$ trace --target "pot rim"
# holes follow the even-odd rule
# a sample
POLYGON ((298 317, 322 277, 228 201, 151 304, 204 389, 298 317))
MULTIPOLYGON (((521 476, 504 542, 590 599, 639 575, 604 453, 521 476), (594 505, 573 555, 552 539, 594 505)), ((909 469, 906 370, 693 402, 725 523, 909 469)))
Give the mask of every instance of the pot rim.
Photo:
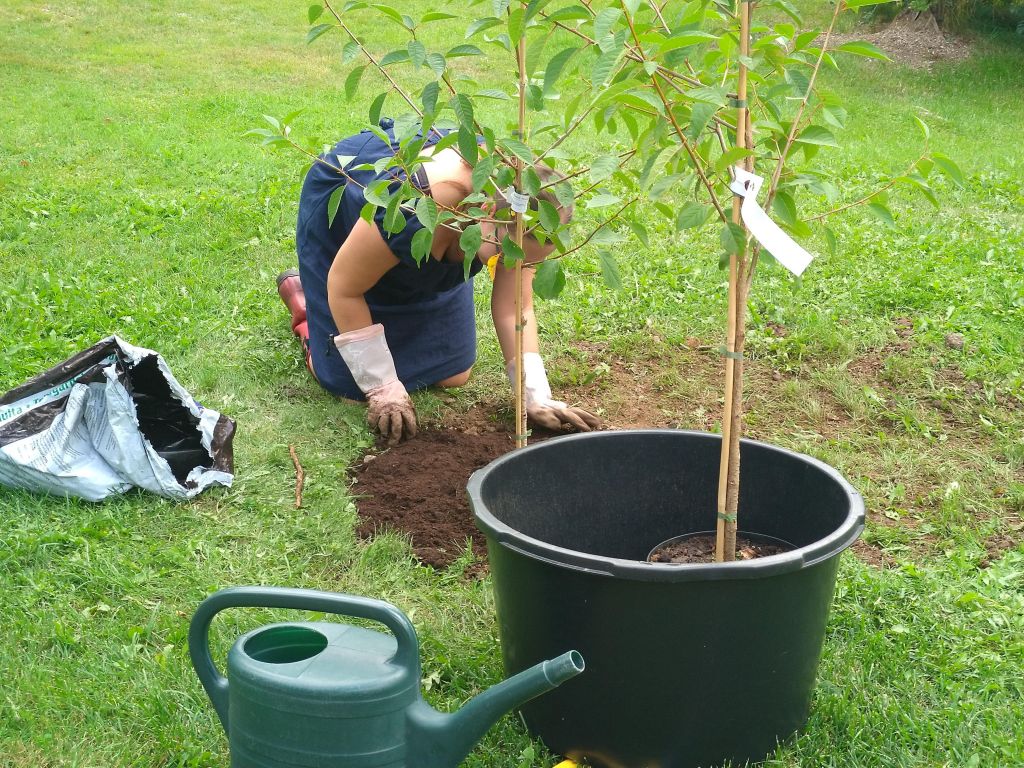
POLYGON ((834 468, 816 458, 769 443, 746 439, 740 442, 794 458, 816 468, 836 483, 846 496, 849 508, 845 520, 828 536, 788 552, 754 560, 706 564, 685 564, 657 563, 591 554, 554 545, 520 532, 495 517, 488 509, 482 498, 482 487, 487 474, 525 452, 545 451, 564 441, 610 439, 624 435, 666 435, 687 436, 720 442, 720 434, 691 430, 661 429, 630 429, 571 434, 510 452, 473 473, 467 484, 468 495, 478 528, 503 546, 534 560, 545 562, 554 566, 600 576, 607 576, 637 581, 669 582, 764 578, 809 568, 838 555, 855 541, 864 530, 865 512, 863 499, 857 490, 834 468))

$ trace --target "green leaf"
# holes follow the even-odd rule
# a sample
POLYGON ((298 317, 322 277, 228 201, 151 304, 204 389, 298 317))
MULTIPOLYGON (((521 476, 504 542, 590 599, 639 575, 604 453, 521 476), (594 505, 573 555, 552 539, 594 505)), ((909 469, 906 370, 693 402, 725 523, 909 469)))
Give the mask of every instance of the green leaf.
POLYGON ((635 16, 637 11, 639 8, 641 0, 624 0, 624 3, 627 9, 628 13, 631 18, 635 16))
POLYGON ((699 31, 689 31, 670 38, 659 44, 659 50, 662 54, 676 49, 683 48, 718 40, 717 36, 710 33, 699 31))
POLYGON ((715 172, 721 172, 735 165, 740 160, 746 157, 752 156, 754 151, 743 147, 733 147, 721 155, 714 164, 715 172))
POLYGON ((384 67, 394 63, 402 63, 410 60, 409 52, 405 49, 398 49, 388 52, 379 62, 380 67, 384 67))
POLYGON ((611 154, 600 156, 593 161, 590 167, 590 180, 594 183, 598 183, 612 176, 619 167, 619 155, 611 154))
POLYGON ((342 64, 345 65, 354 60, 360 53, 360 46, 354 41, 350 40, 344 45, 342 53, 342 64))
POLYGON ((421 24, 436 21, 457 18, 457 15, 445 12, 434 11, 426 13, 422 16, 420 22, 421 24))
POLYGON ((440 84, 436 81, 432 81, 427 83, 422 92, 421 97, 421 101, 427 114, 432 114, 435 112, 440 89, 440 84))
POLYGON ((345 185, 341 185, 334 190, 330 196, 328 203, 328 224, 329 228, 333 227, 333 222, 337 213, 343 193, 345 189, 345 185))
POLYGON ((882 203, 872 202, 867 205, 868 211, 877 219, 890 228, 894 228, 896 224, 890 209, 882 203))
POLYGON ((347 100, 352 101, 357 91, 360 80, 367 66, 363 65, 355 68, 350 72, 346 79, 344 86, 347 100))
POLYGON ((525 8, 520 7, 510 12, 507 18, 508 37, 513 44, 517 44, 523 35, 523 30, 525 12, 525 8))
POLYGON ((786 190, 777 190, 772 205, 772 209, 779 221, 788 226, 793 227, 797 227, 799 223, 795 199, 786 190))
POLYGON ((865 41, 852 41, 836 46, 835 51, 850 53, 856 55, 865 57, 890 61, 890 57, 872 43, 865 41))
POLYGON ((557 298, 565 288, 566 280, 560 260, 548 260, 543 262, 538 266, 533 282, 533 293, 541 299, 550 300, 557 298))
POLYGON ((613 48, 600 54, 592 71, 591 78, 592 83, 595 88, 603 88, 606 84, 614 69, 623 50, 617 48, 613 48))
POLYGON ((530 83, 527 88, 527 102, 530 109, 534 111, 543 111, 545 107, 543 92, 540 86, 530 83))
POLYGON ((546 232, 551 233, 558 229, 561 223, 559 214, 557 209, 553 204, 546 200, 540 200, 538 204, 538 211, 541 225, 546 232))
POLYGON ((369 184, 363 191, 363 195, 367 202, 379 207, 389 207, 393 199, 399 196, 390 194, 388 188, 389 184, 387 180, 382 179, 369 184))
POLYGON ((471 177, 472 179, 473 191, 477 192, 482 190, 494 168, 496 162, 493 156, 488 155, 477 162, 473 168, 471 177))
POLYGON ((407 46, 410 60, 413 65, 418 68, 424 65, 426 61, 426 49, 423 43, 418 40, 410 40, 407 46))
POLYGON ((822 110, 822 115, 825 121, 839 129, 845 128, 848 115, 848 111, 843 107, 836 105, 825 105, 822 110))
POLYGON ((368 202, 360 209, 360 218, 372 226, 374 226, 375 215, 377 206, 372 203, 368 202))
POLYGON ((580 49, 577 47, 570 47, 561 51, 551 58, 545 70, 543 90, 545 94, 551 93, 554 86, 558 80, 562 71, 567 63, 576 53, 580 49))
POLYGON ((592 13, 586 8, 580 5, 574 5, 559 9, 548 15, 547 20, 550 22, 561 22, 577 20, 588 20, 592 17, 592 13))
POLYGON ((434 200, 426 194, 417 200, 416 207, 416 214, 418 219, 422 224, 426 231, 433 233, 437 224, 438 214, 438 209, 434 200))
POLYGON ((629 226, 644 247, 650 248, 649 236, 646 227, 638 221, 634 220, 629 220, 629 226))
POLYGON ((449 105, 455 113, 461 125, 470 130, 474 130, 474 115, 472 101, 464 94, 456 94, 449 100, 449 105))
POLYGON ((939 169, 952 181, 959 187, 963 187, 965 183, 965 178, 963 172, 953 160, 944 154, 940 153, 932 153, 931 158, 939 169))
POLYGON ((374 125, 379 123, 381 114, 385 100, 389 92, 386 91, 379 94, 373 101, 369 110, 369 122, 374 125))
POLYGON ((809 145, 838 147, 839 146, 832 132, 822 126, 812 125, 804 129, 795 140, 798 143, 809 145))
POLYGON ((333 28, 334 25, 330 24, 320 24, 310 29, 307 35, 306 40, 307 44, 311 43, 325 33, 333 28))
POLYGON ((502 147, 526 163, 533 163, 533 154, 529 147, 519 140, 510 138, 506 138, 499 141, 502 147))
POLYGON ((622 288, 622 281, 620 272, 617 264, 613 256, 609 251, 602 250, 598 253, 602 275, 606 285, 613 290, 618 290, 622 288))
POLYGON ((471 259, 479 250, 482 243, 482 234, 480 224, 475 223, 470 225, 460 234, 459 244, 464 254, 466 259, 471 259))
POLYGON ((426 63, 430 69, 434 72, 435 76, 439 78, 444 75, 447 65, 444 55, 438 52, 431 52, 426 55, 426 63))
POLYGON ((520 191, 533 198, 537 196, 540 190, 541 182, 538 174, 532 167, 528 166, 523 172, 521 177, 522 181, 522 188, 520 191))
POLYGON ((458 141, 459 153, 465 161, 469 163, 471 166, 475 166, 478 157, 479 147, 476 140, 476 133, 464 125, 458 129, 458 141))
POLYGON ((615 24, 622 16, 622 11, 616 7, 609 7, 600 11, 595 18, 594 23, 594 40, 600 40, 610 33, 612 28, 615 24))
POLYGON ((492 0, 493 14, 496 17, 504 17, 510 6, 510 0, 492 0))
POLYGON ((433 237, 431 232, 424 228, 416 231, 411 240, 411 253, 417 264, 421 264, 426 258, 430 256, 433 243, 433 237))
POLYGON ((831 255, 835 256, 838 252, 838 241, 835 233, 830 227, 823 227, 823 230, 829 250, 831 255))
POLYGON ((377 3, 379 4, 371 4, 370 7, 374 8, 387 17, 404 27, 407 27, 403 15, 395 9, 387 5, 377 3))
POLYGON ((493 88, 489 88, 478 91, 474 96, 478 98, 489 98, 499 100, 508 100, 512 98, 505 92, 499 89, 493 88))
POLYGON ((323 6, 316 4, 308 6, 308 21, 311 25, 317 21, 317 20, 322 14, 324 10, 323 6))
POLYGON ((383 225, 386 232, 390 234, 397 234, 404 230, 407 224, 407 221, 400 207, 401 198, 401 194, 397 193, 392 196, 386 209, 383 225))
POLYGON ((467 56, 476 56, 483 55, 483 52, 476 46, 468 44, 464 44, 453 47, 445 54, 447 58, 453 58, 467 56))
POLYGON ((695 201, 690 201, 680 210, 675 223, 677 230, 682 230, 701 227, 705 224, 712 212, 712 208, 708 206, 695 201))
POLYGON ((530 1, 526 8, 525 21, 527 23, 548 4, 551 0, 530 0, 530 1))
POLYGON ((739 225, 730 221, 725 224, 722 228, 720 236, 721 244, 727 255, 739 254, 745 248, 747 236, 745 230, 739 225))
POLYGON ((621 202, 621 198, 615 195, 605 193, 596 195, 588 200, 587 201, 585 207, 587 209, 594 209, 612 206, 621 202))
POLYGON ((849 8, 853 9, 894 2, 894 0, 846 0, 845 5, 849 8))
POLYGON ((914 115, 914 119, 917 123, 922 132, 925 142, 928 142, 930 139, 930 129, 928 125, 922 120, 918 117, 914 115))
POLYGON ((516 262, 525 261, 525 254, 521 247, 506 234, 503 238, 501 243, 502 261, 503 265, 507 268, 514 267, 516 262))
POLYGON ((699 137, 717 110, 717 107, 713 104, 702 102, 695 102, 692 107, 690 122, 685 132, 686 137, 694 142, 698 141, 699 137))

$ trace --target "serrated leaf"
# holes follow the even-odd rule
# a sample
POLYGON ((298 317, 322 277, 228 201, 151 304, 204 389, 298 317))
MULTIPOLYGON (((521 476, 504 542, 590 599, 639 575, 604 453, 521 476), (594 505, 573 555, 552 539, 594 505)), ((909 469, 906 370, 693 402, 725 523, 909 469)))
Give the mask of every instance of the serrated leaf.
POLYGON ((351 40, 344 45, 342 53, 342 64, 345 65, 354 60, 360 53, 360 46, 355 42, 351 40))
POLYGON ((474 115, 472 101, 464 94, 455 94, 449 101, 449 105, 455 113, 459 121, 460 125, 468 129, 473 130, 474 122, 474 115))
POLYGON ((628 225, 644 247, 650 248, 649 236, 646 227, 638 221, 630 220, 628 225))
POLYGON ((587 209, 594 209, 612 206, 620 202, 621 198, 615 195, 605 193, 599 194, 587 200, 585 207, 587 209))
POLYGON ((437 101, 440 91, 440 84, 436 81, 431 81, 426 84, 421 94, 421 101, 427 114, 432 114, 436 111, 437 101))
POLYGON ((514 267, 517 261, 525 261, 525 256, 524 252, 520 246, 506 234, 503 238, 501 244, 502 260, 503 264, 506 268, 510 268, 514 267))
POLYGON ((280 121, 276 118, 270 115, 264 114, 262 116, 266 122, 272 126, 277 132, 281 132, 281 125, 280 121))
POLYGON ((699 31, 690 31, 672 37, 659 44, 659 51, 663 54, 670 51, 719 40, 717 36, 710 33, 699 31))
POLYGON ((458 143, 459 153, 466 162, 472 167, 476 165, 479 149, 479 147, 476 141, 476 136, 475 132, 463 125, 458 129, 458 143))
POLYGON ((557 298, 565 288, 566 280, 560 260, 546 260, 537 267, 533 283, 533 294, 542 299, 549 300, 557 298))
POLYGON ((866 41, 851 41, 837 46, 834 51, 850 53, 859 56, 890 61, 890 57, 875 45, 866 41))
POLYGON ((502 147, 526 163, 533 163, 533 154, 529 147, 519 140, 511 138, 506 138, 499 142, 502 147))
POLYGON ((867 206, 869 212, 877 219, 890 228, 894 228, 896 225, 893 215, 888 207, 881 203, 871 202, 867 206))
POLYGON ((702 102, 695 102, 692 107, 690 122, 686 129, 685 134, 687 138, 694 142, 698 141, 700 135, 704 130, 715 113, 718 108, 713 104, 702 102))
POLYGON ((558 229, 561 223, 559 214, 557 209, 553 204, 546 200, 540 200, 538 203, 538 212, 541 225, 546 232, 551 233, 558 229))
POLYGON ((437 224, 438 216, 438 209, 436 203, 431 197, 425 195, 417 200, 416 207, 416 216, 427 232, 433 232, 437 224))
POLYGON ((918 117, 914 115, 914 119, 918 125, 922 132, 925 142, 928 142, 930 139, 930 129, 928 125, 922 120, 918 117))
POLYGON ((435 21, 444 20, 455 18, 458 18, 457 15, 445 12, 433 11, 425 14, 420 18, 420 23, 427 23, 435 21))
POLYGON ((753 150, 742 147, 732 147, 720 156, 716 161, 714 165, 715 171, 719 173, 737 164, 737 162, 754 154, 753 150))
POLYGON ((547 16, 548 22, 560 22, 578 20, 588 20, 592 17, 592 13, 586 8, 580 5, 576 5, 556 10, 547 16))
POLYGON ((478 98, 489 98, 499 100, 508 100, 512 97, 500 89, 492 88, 479 90, 475 95, 478 98))
POLYGON ((489 28, 502 24, 502 20, 494 17, 486 17, 484 18, 478 19, 471 23, 465 35, 467 39, 489 28))
POLYGON ((381 93, 375 98, 370 107, 368 115, 369 117, 369 122, 374 125, 378 124, 380 122, 380 118, 384 103, 388 93, 387 91, 381 93))
POLYGON ((307 44, 311 43, 325 33, 332 29, 334 25, 330 24, 320 24, 311 28, 307 34, 306 40, 307 44))
POLYGON ((595 88, 603 88, 606 84, 614 69, 622 52, 621 49, 614 48, 600 54, 591 73, 591 82, 595 88))
POLYGON ((406 25, 402 14, 394 8, 384 4, 377 3, 369 5, 390 19, 405 27, 406 25))
POLYGON ((622 286, 622 281, 620 272, 617 264, 611 252, 603 250, 599 252, 600 268, 606 285, 613 290, 619 290, 622 286))
POLYGON ((410 40, 407 46, 410 61, 414 66, 418 68, 424 65, 426 61, 426 49, 424 44, 418 40, 410 40))
POLYGON ((396 49, 385 54, 385 56, 380 59, 379 64, 382 68, 392 64, 408 62, 410 59, 409 52, 405 49, 396 49))
POLYGON ((519 7, 508 14, 507 23, 508 37, 511 43, 517 44, 522 37, 524 29, 523 29, 525 13, 525 8, 519 7))
POLYGON ((827 245, 831 255, 835 256, 838 251, 838 241, 835 233, 830 227, 823 227, 823 231, 825 236, 827 245))
POLYGON ((812 125, 807 127, 795 138, 795 142, 807 145, 839 147, 833 134, 827 129, 822 126, 812 125))
POLYGON ((604 9, 597 13, 594 22, 594 39, 599 40, 608 35, 615 24, 622 16, 622 11, 616 7, 610 7, 604 9))
POLYGON ((708 220, 712 209, 708 206, 695 201, 690 201, 680 210, 675 223, 677 230, 682 230, 700 227, 708 220))
POLYGON ((324 10, 323 6, 316 4, 308 6, 308 23, 312 25, 322 15, 324 10))
POLYGON ((940 153, 932 153, 931 158, 937 167, 955 184, 960 187, 964 186, 965 180, 964 174, 957 164, 950 158, 944 154, 940 153))
POLYGON ((426 65, 432 70, 436 77, 440 78, 444 75, 447 65, 444 55, 438 52, 431 52, 426 55, 426 65))
POLYGON ((558 80, 563 69, 568 62, 576 53, 580 49, 577 47, 571 47, 562 50, 550 59, 545 70, 543 90, 546 94, 550 93, 558 80))
POLYGON ((393 198, 388 189, 388 181, 384 180, 379 180, 368 185, 363 191, 364 199, 368 202, 379 207, 385 207, 389 206, 393 198))
POLYGON ((447 58, 453 58, 467 56, 476 56, 483 55, 483 52, 476 46, 468 44, 464 44, 453 47, 445 54, 447 58))
POLYGON ((471 177, 472 179, 473 191, 477 192, 482 190, 495 166, 495 159, 491 156, 486 156, 478 161, 473 168, 471 177))
POLYGON ((383 224, 384 230, 390 234, 397 234, 403 231, 407 225, 407 221, 400 207, 401 195, 397 193, 391 198, 386 209, 383 224))
POLYGON ((492 0, 493 15, 500 18, 504 16, 510 7, 510 0, 492 0))
POLYGON ((822 110, 822 115, 824 120, 840 130, 845 128, 848 115, 848 111, 844 108, 837 105, 825 105, 822 110))
POLYGON ((534 111, 543 111, 545 107, 544 98, 542 88, 538 85, 532 83, 527 86, 527 102, 530 109, 534 111))
POLYGON ((589 173, 590 179, 593 183, 598 183, 611 177, 619 167, 619 157, 613 153, 596 158, 591 164, 589 173))
POLYGON ((463 252, 466 259, 471 259, 479 250, 482 243, 482 233, 480 224, 473 223, 467 226, 460 236, 459 243, 460 247, 463 252))
POLYGON ((540 191, 541 183, 539 176, 533 167, 527 166, 525 170, 521 173, 522 192, 531 197, 536 197, 540 191))
POLYGON ((777 219, 787 226, 794 227, 798 226, 798 217, 795 199, 786 190, 777 190, 776 195, 772 203, 772 209, 777 219))
POLYGON ((372 203, 368 202, 360 209, 360 218, 372 226, 374 225, 377 206, 372 203))
POLYGON ((410 249, 412 255, 417 264, 421 264, 426 258, 430 256, 433 242, 433 237, 431 232, 424 228, 416 231, 411 240, 410 249))
POLYGON ((347 100, 352 101, 357 91, 360 80, 367 66, 363 65, 355 68, 350 72, 345 81, 344 87, 347 100))
POLYGON ((726 223, 721 229, 720 238, 721 244, 727 255, 739 254, 746 246, 747 239, 745 231, 742 226, 730 221, 726 223))

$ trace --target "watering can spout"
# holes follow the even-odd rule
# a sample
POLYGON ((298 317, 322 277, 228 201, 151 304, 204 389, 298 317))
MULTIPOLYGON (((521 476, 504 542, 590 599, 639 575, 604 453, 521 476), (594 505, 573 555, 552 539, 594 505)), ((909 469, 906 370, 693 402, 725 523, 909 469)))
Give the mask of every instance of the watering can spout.
POLYGON ((408 768, 456 768, 468 754, 476 743, 501 716, 541 694, 553 689, 584 670, 584 660, 577 651, 570 651, 554 659, 538 663, 480 694, 453 714, 439 713, 421 700, 408 712, 408 768))

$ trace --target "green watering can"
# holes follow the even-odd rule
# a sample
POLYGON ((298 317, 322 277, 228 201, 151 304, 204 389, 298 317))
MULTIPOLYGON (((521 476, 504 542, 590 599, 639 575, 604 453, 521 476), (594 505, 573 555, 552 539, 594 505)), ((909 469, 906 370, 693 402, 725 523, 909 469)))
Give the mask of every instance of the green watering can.
POLYGON ((192 662, 228 736, 232 768, 455 768, 500 716, 582 672, 585 664, 579 653, 571 651, 526 670, 480 694, 452 715, 437 712, 421 698, 418 640, 410 620, 394 606, 381 600, 301 589, 268 587, 237 587, 219 591, 202 602, 191 622, 188 639, 192 662), (376 621, 386 626, 392 635, 340 622, 281 623, 261 627, 237 638, 227 657, 227 678, 218 673, 209 650, 209 628, 216 613, 231 607, 285 608, 330 613, 376 621))

